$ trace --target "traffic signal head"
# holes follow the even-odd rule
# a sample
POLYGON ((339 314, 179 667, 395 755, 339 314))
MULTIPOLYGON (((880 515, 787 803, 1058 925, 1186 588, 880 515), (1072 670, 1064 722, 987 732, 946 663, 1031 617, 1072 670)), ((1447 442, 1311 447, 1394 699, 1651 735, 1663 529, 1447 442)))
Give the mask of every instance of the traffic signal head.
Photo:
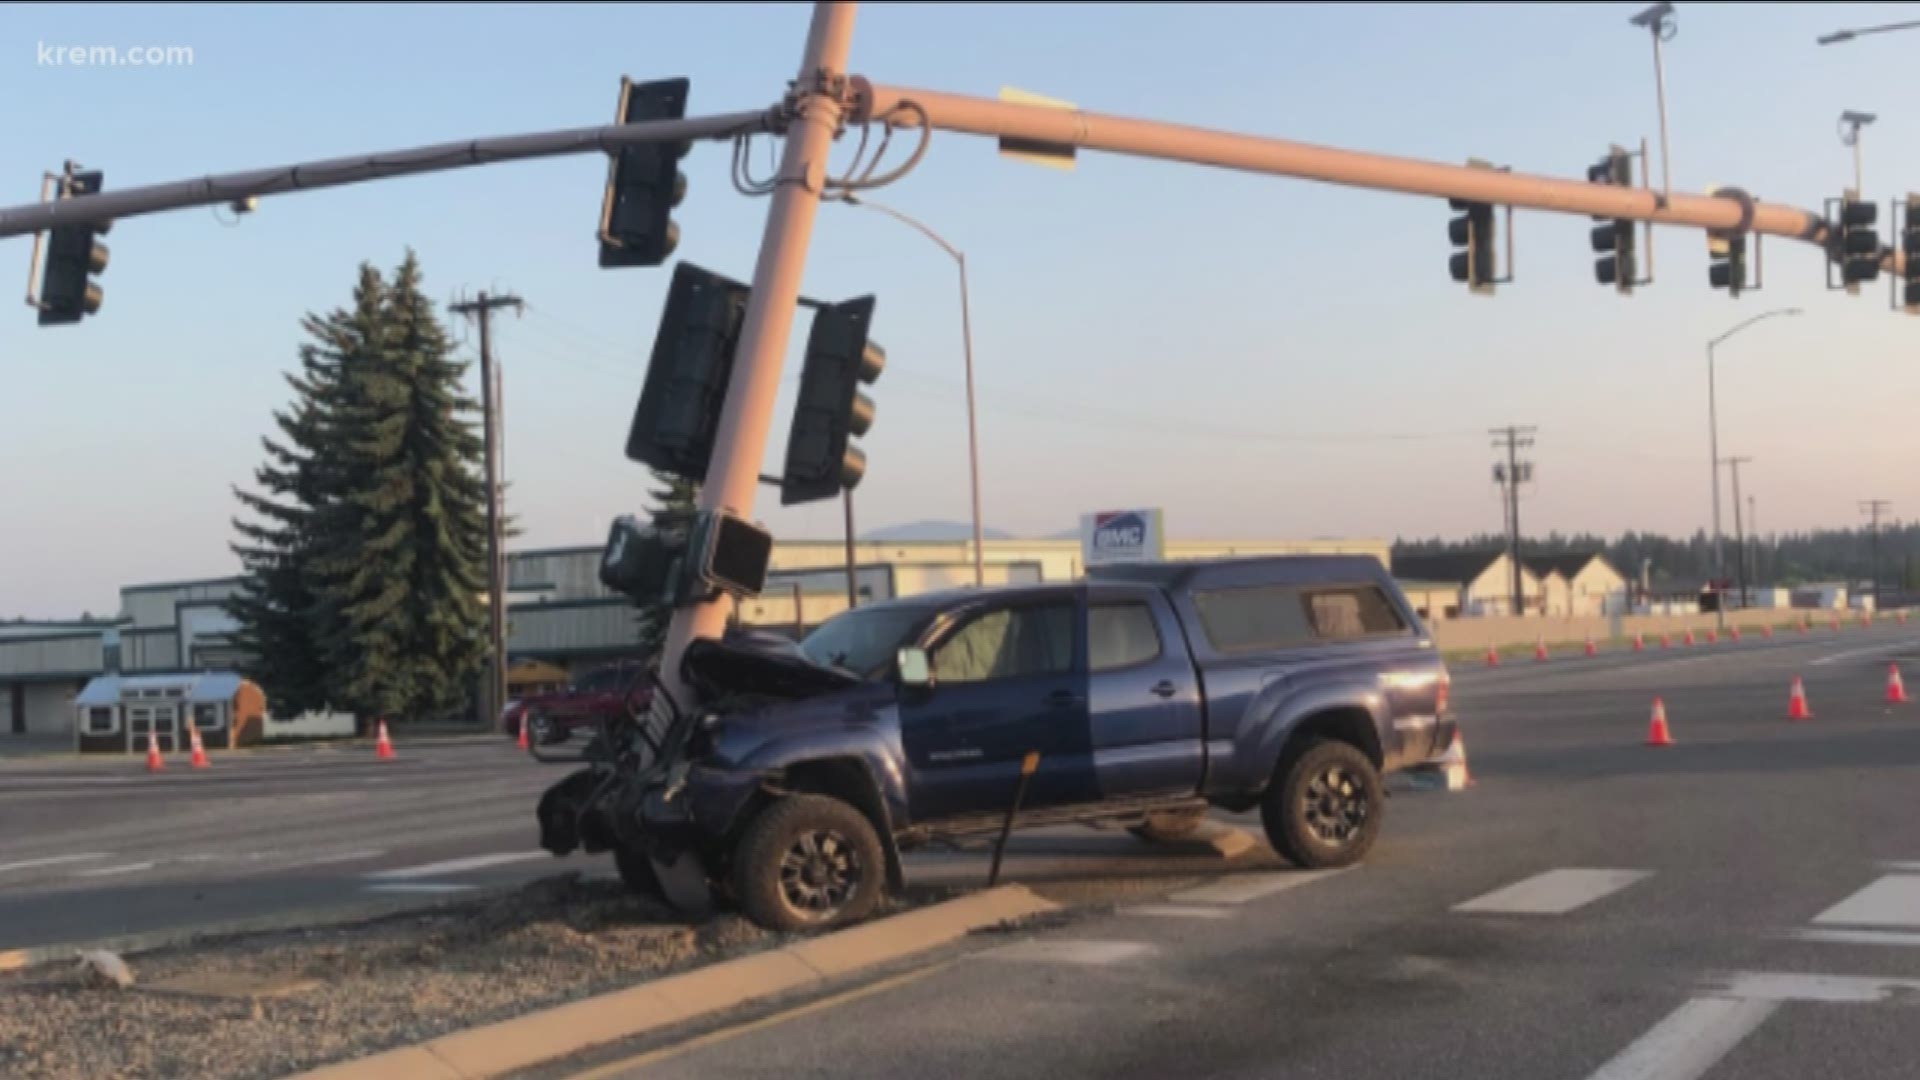
POLYGON ((686 262, 676 266, 626 447, 627 457, 662 471, 696 481, 705 480, 751 288, 686 262))
POLYGON ((1459 250, 1450 257, 1449 270, 1453 281, 1464 283, 1477 290, 1491 290, 1496 278, 1493 205, 1450 198, 1451 208, 1462 213, 1450 219, 1448 232, 1451 243, 1459 250))
MULTIPOLYGON (((686 140, 628 145, 612 153, 599 230, 599 263, 600 267, 659 266, 673 253, 678 241, 678 227, 669 214, 683 200, 687 183, 677 164, 691 146, 686 140)), ((683 118, 686 110, 689 81, 683 78, 637 84, 623 78, 617 118, 620 124, 683 118)))
MULTIPOLYGON (((96 238, 110 231, 111 221, 61 226, 51 229, 41 274, 39 326, 77 323, 86 316, 96 314, 104 300, 100 285, 91 278, 107 269, 110 250, 96 238)), ((97 194, 103 187, 103 172, 94 170, 73 173, 63 181, 63 198, 82 197, 97 194)))
POLYGON ((1909 313, 1920 314, 1920 195, 1909 194, 1904 202, 1900 243, 1902 258, 1901 304, 1909 313))
MULTIPOLYGON (((1599 256, 1595 262, 1595 277, 1599 284, 1615 286, 1622 294, 1630 294, 1638 279, 1637 252, 1637 237, 1633 220, 1598 218, 1603 223, 1590 230, 1591 249, 1599 256)), ((1632 167, 1631 154, 1615 146, 1606 157, 1589 167, 1587 174, 1590 183, 1627 187, 1632 185, 1632 167)))
POLYGON ((885 351, 868 337, 876 299, 870 296, 821 307, 816 311, 808 339, 793 423, 790 431, 782 483, 782 504, 789 505, 833 497, 858 484, 866 469, 865 455, 851 440, 869 431, 875 406, 859 387, 875 382, 885 367, 885 351))
POLYGON ((1747 285, 1747 239, 1744 234, 1731 236, 1719 235, 1709 232, 1707 238, 1710 263, 1709 268, 1710 287, 1728 290, 1730 296, 1737 297, 1747 285))
POLYGON ((1848 286, 1875 279, 1879 273, 1880 255, 1880 239, 1874 226, 1877 220, 1877 204, 1847 197, 1841 201, 1838 217, 1838 233, 1836 245, 1841 263, 1841 279, 1848 286))

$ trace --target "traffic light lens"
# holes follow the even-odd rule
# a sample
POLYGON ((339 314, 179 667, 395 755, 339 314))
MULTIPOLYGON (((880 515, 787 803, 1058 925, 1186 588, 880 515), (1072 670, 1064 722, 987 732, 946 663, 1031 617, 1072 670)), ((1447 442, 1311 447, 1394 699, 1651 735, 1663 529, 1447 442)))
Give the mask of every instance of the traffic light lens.
POLYGON ((1455 282, 1465 283, 1469 281, 1469 260, 1466 253, 1462 252, 1451 256, 1449 263, 1450 275, 1455 282))
POLYGON ((1877 221, 1877 204, 1870 202, 1856 201, 1842 204, 1841 222, 1848 227, 1871 226, 1877 221))
POLYGON ((1878 235, 1870 230, 1863 232, 1848 232, 1845 237, 1844 246, 1847 253, 1851 255, 1867 255, 1877 253, 1880 247, 1878 235))
POLYGON ((1616 227, 1611 223, 1594 227, 1591 231, 1591 242, 1593 250, 1597 252, 1610 252, 1616 249, 1617 232, 1616 227))
POLYGON ((1609 257, 1595 261, 1595 273, 1597 282, 1602 285, 1612 285, 1616 283, 1618 276, 1616 259, 1609 257))
POLYGON ((1449 224, 1449 238, 1454 245, 1465 246, 1470 242, 1472 231, 1472 223, 1469 216, 1461 216, 1450 219, 1449 224))

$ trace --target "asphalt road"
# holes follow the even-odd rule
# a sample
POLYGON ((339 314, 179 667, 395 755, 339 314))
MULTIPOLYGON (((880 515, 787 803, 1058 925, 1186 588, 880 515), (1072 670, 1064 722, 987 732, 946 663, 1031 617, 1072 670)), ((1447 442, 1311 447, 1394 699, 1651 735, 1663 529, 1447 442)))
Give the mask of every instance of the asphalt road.
MULTIPOLYGON (((1899 659, 1920 676, 1920 636, 1899 626, 1670 650, 1457 670, 1455 692, 1476 785, 1464 792, 1396 795, 1381 842, 1366 865, 1329 876, 1282 870, 1264 849, 1223 877, 1046 930, 976 941, 876 991, 813 1003, 788 1002, 600 1054, 580 1067, 593 1077, 1109 1077, 1429 1077, 1708 1080, 1914 1076, 1920 988, 1920 705, 1883 705, 1886 663, 1899 659), (1663 697, 1676 746, 1643 746, 1653 696, 1663 697), (1803 724, 1786 720, 1789 682, 1803 676, 1815 718, 1803 724)), ((1093 871, 1043 847, 1014 869, 1013 880, 1093 871)))

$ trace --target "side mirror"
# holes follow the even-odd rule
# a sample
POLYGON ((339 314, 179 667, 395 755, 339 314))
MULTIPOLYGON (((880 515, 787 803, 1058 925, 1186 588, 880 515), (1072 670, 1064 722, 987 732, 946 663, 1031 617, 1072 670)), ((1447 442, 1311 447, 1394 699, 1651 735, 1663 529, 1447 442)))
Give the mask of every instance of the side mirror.
POLYGON ((919 648, 910 647, 900 649, 897 655, 897 665, 901 686, 917 688, 930 688, 934 682, 928 657, 925 651, 919 648))

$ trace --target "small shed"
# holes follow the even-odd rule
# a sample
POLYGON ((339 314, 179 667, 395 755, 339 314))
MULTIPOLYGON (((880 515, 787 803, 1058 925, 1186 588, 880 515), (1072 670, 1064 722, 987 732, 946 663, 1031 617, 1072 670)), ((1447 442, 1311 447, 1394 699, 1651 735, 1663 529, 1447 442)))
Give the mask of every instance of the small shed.
POLYGON ((129 676, 107 675, 92 679, 75 699, 76 748, 83 752, 145 752, 150 740, 163 752, 181 752, 188 746, 187 723, 198 729, 206 749, 231 748, 258 739, 266 708, 265 695, 257 685, 232 672, 195 673, 129 676))

